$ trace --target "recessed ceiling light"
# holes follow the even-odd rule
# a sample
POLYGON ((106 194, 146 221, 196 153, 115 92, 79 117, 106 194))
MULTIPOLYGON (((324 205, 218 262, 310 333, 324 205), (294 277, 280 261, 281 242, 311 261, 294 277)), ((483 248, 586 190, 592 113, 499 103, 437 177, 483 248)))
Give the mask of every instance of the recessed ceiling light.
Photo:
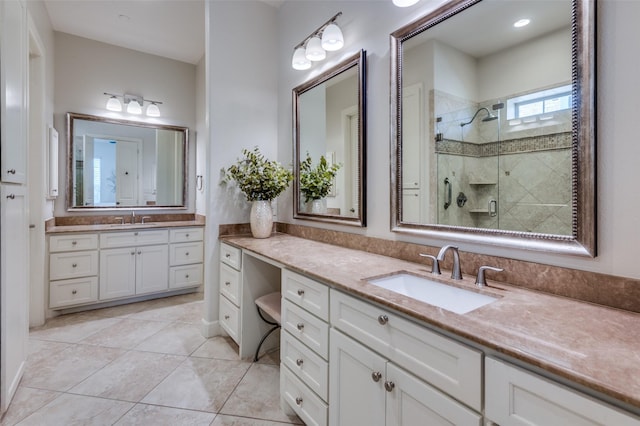
POLYGON ((513 24, 514 27, 518 28, 523 27, 529 24, 531 20, 527 19, 520 19, 513 24))

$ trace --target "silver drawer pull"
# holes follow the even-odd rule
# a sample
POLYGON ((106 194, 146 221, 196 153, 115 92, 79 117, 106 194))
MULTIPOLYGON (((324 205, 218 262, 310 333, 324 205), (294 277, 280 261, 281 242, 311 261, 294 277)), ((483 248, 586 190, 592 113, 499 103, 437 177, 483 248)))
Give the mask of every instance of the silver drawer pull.
POLYGON ((303 365, 304 360, 302 359, 296 359, 296 365, 300 367, 301 366, 303 365))
POLYGON ((187 252, 186 251, 185 256, 189 256, 189 252, 187 252))
POLYGON ((186 274, 185 277, 187 280, 189 278, 189 274, 186 274))
POLYGON ((231 284, 231 282, 227 281, 225 283, 226 286, 230 286, 231 284))
POLYGON ((131 254, 132 256, 135 255, 135 251, 132 251, 131 254))
POLYGON ((388 323, 388 316, 384 314, 378 316, 378 320, 379 324, 384 325, 388 323))
POLYGON ((74 268, 76 268, 78 266, 77 263, 73 263, 72 266, 74 268))
POLYGON ((16 170, 14 169, 10 169, 6 171, 10 174, 16 174, 16 170))
POLYGON ((299 296, 303 296, 305 292, 303 289, 299 289, 298 291, 297 289, 297 293, 299 296))
POLYGON ((229 315, 225 315, 224 318, 226 320, 227 320, 231 317, 229 315))
POLYGON ((72 290, 72 294, 74 295, 77 294, 77 290, 73 289, 75 290, 72 290))
POLYGON ((15 194, 10 194, 6 196, 7 199, 11 199, 11 200, 15 199, 15 194))
POLYGON ((375 371, 376 372, 372 372, 371 376, 373 381, 378 383, 382 376, 381 372, 375 371))
POLYGON ((73 241, 70 243, 74 246, 77 245, 77 241, 73 240, 75 241, 73 241))
POLYGON ((140 250, 137 252, 139 256, 141 254, 141 250, 140 250))
POLYGON ((304 328, 304 324, 302 323, 298 323, 297 326, 296 326, 299 331, 302 331, 304 328))
POLYGON ((390 381, 385 381, 384 385, 386 390, 386 391, 390 392, 394 389, 395 385, 394 382, 390 381))
POLYGON ((301 397, 297 397, 295 400, 296 405, 301 406, 303 401, 303 398, 301 397))
POLYGON ((188 238, 190 237, 190 234, 187 234, 185 235, 187 239, 188 238))
POLYGON ((226 253, 225 256, 227 259, 231 257, 232 256, 228 253, 226 253))
POLYGON ((134 232, 134 236, 138 236, 139 233, 138 232, 134 232))

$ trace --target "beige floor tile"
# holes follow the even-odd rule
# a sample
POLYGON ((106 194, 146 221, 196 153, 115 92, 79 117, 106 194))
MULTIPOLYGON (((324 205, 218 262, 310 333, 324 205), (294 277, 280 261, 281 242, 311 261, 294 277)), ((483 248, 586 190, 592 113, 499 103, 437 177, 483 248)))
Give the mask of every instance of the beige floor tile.
POLYGON ((204 343, 206 339, 202 335, 199 327, 193 324, 181 323, 173 323, 143 341, 134 348, 137 350, 179 355, 189 355, 195 351, 198 347, 204 343))
POLYGON ((73 346, 75 344, 68 343, 47 341, 45 340, 29 339, 28 346, 28 363, 38 363, 43 359, 51 356, 56 353, 73 346))
POLYGON ((250 366, 250 363, 239 361, 218 360, 199 358, 189 358, 141 401, 145 403, 211 412, 218 412, 250 366))
POLYGON ((112 325, 103 329, 81 341, 82 344, 86 344, 127 349, 132 349, 146 339, 168 326, 170 322, 136 320, 135 319, 120 319, 112 325))
POLYGON ((194 357, 198 357, 214 359, 222 359, 239 361, 240 359, 238 352, 238 345, 229 337, 218 336, 207 339, 192 355, 194 357))
POLYGON ((185 360, 186 357, 146 352, 131 351, 126 353, 85 380, 72 388, 69 392, 73 393, 134 402, 138 402, 185 360))
POLYGON ((279 366, 275 365, 254 363, 223 407, 220 411, 221 414, 225 414, 248 417, 266 420, 285 422, 291 422, 300 421, 295 417, 291 418, 284 413, 280 408, 279 375, 279 366))
POLYGON ((19 386, 9 408, 0 422, 0 426, 7 426, 14 425, 28 416, 61 394, 61 393, 52 391, 29 388, 23 386, 19 386))
POLYGON ((175 304, 167 304, 166 301, 162 301, 148 307, 127 317, 129 318, 147 320, 173 321, 192 322, 200 322, 203 316, 202 310, 203 305, 203 301, 195 301, 183 302, 175 304))
MULTIPOLYGON (((292 423, 280 422, 276 422, 256 419, 252 418, 244 417, 229 416, 225 415, 218 415, 215 419, 211 426, 281 426, 292 423)), ((294 424, 302 424, 302 422, 294 424)))
POLYGON ((145 307, 152 301, 143 301, 145 302, 129 303, 115 306, 92 310, 85 311, 84 314, 89 315, 96 317, 114 318, 119 317, 123 317, 131 315, 141 311, 145 309, 145 307))
POLYGON ((79 314, 73 314, 65 315, 50 319, 44 326, 34 328, 30 330, 30 337, 36 339, 72 343, 76 343, 101 330, 117 322, 117 319, 107 318, 100 318, 81 313, 79 314))
POLYGON ((116 423, 117 426, 138 426, 142 425, 165 426, 206 426, 210 425, 215 416, 215 414, 196 411, 142 404, 138 404, 116 423))
POLYGON ((44 353, 35 361, 28 361, 21 385, 29 387, 60 391, 65 391, 79 383, 123 354, 123 350, 110 348, 106 348, 84 345, 74 345, 66 349, 52 353, 47 357, 44 353))
POLYGON ((112 425, 128 411, 133 407, 132 403, 104 399, 85 396, 67 394, 63 394, 46 405, 19 423, 20 426, 67 425, 112 425))

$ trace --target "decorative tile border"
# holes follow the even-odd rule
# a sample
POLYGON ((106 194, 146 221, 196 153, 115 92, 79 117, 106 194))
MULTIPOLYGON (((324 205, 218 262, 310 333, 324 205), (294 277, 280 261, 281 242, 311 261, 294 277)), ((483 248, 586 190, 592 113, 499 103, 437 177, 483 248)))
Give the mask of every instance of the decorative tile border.
POLYGON ((464 156, 483 157, 520 153, 544 151, 550 150, 571 148, 572 144, 572 136, 571 132, 564 132, 560 133, 531 137, 527 137, 480 144, 458 141, 447 139, 436 142, 436 153, 444 153, 464 156))

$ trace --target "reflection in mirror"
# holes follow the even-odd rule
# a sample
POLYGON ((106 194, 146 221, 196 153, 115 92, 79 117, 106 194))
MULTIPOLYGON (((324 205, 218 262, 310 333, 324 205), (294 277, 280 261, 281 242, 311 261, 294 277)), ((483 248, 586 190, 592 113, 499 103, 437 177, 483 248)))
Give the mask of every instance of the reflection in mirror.
POLYGON ((595 255, 593 180, 593 13, 590 0, 541 2, 536 0, 506 2, 499 0, 458 0, 392 34, 394 92, 392 96, 394 130, 393 147, 399 162, 392 172, 394 230, 437 235, 444 232, 464 240, 497 243, 524 248, 562 251, 584 255, 595 255), (513 25, 524 18, 530 19, 528 25, 513 25))
POLYGON ((188 133, 188 128, 134 122, 73 113, 68 113, 68 173, 67 196, 69 210, 76 209, 147 208, 156 208, 161 207, 182 208, 186 207, 185 195, 186 152, 188 133))
POLYGON ((316 78, 293 89, 294 121, 294 155, 295 167, 294 190, 294 218, 338 222, 365 227, 364 155, 365 145, 365 69, 366 53, 361 51, 316 78))

